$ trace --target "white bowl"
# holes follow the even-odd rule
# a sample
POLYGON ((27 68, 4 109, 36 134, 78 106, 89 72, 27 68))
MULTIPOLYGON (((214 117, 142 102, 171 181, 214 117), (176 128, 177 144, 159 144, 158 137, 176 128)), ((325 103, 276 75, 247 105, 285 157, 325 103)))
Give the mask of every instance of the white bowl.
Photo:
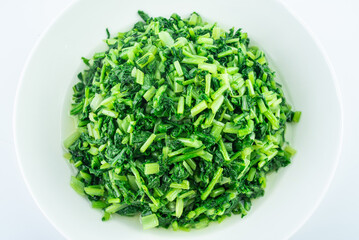
POLYGON ((340 150, 342 131, 342 115, 336 82, 332 70, 319 46, 298 20, 280 3, 274 0, 248 1, 244 0, 228 1, 164 1, 81 0, 76 2, 61 15, 45 33, 32 52, 24 71, 18 91, 15 115, 15 134, 17 154, 24 177, 31 192, 40 209, 63 235, 72 239, 115 239, 128 236, 132 239, 220 239, 234 237, 242 239, 281 239, 290 237, 309 217, 321 200, 330 182, 336 166, 340 150), (105 37, 106 26, 113 32, 128 30, 140 18, 136 15, 138 9, 144 10, 152 16, 169 16, 175 12, 182 16, 187 16, 193 11, 200 13, 206 20, 219 23, 223 27, 240 27, 249 34, 250 39, 266 52, 270 59, 270 64, 276 69, 290 102, 299 110, 303 112, 300 123, 290 128, 289 141, 299 151, 289 166, 270 176, 265 196, 255 201, 249 214, 243 219, 237 216, 232 216, 220 224, 212 224, 204 230, 196 230, 189 233, 158 229, 143 231, 137 218, 115 217, 107 222, 101 222, 101 212, 91 208, 88 201, 73 191, 69 184, 70 177, 73 172, 63 157, 62 140, 71 130, 71 122, 67 114, 71 93, 71 87, 76 80, 76 74, 84 68, 80 57, 91 57, 94 52, 105 45, 100 43, 105 37))

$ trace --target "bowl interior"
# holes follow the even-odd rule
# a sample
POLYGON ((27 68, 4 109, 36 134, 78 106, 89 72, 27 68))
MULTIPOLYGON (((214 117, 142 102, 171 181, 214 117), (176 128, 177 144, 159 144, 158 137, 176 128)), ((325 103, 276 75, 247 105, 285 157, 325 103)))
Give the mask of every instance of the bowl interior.
POLYGON ((81 0, 76 2, 63 13, 46 32, 34 50, 23 73, 21 84, 18 91, 15 121, 15 136, 17 153, 24 177, 34 198, 43 212, 60 232, 72 239, 80 239, 113 238, 119 236, 130 236, 136 239, 177 239, 185 237, 189 239, 214 239, 236 235, 244 239, 279 239, 288 237, 297 230, 312 213, 328 186, 337 162, 341 141, 341 111, 335 80, 325 58, 315 42, 302 25, 279 2, 266 0, 256 1, 226 1, 226 5, 219 1, 180 1, 172 2, 161 0, 155 1, 81 0), (224 27, 240 27, 249 34, 250 39, 266 53, 284 88, 287 97, 295 108, 303 112, 300 123, 289 127, 288 141, 297 149, 297 153, 291 165, 270 176, 265 196, 254 201, 252 209, 244 219, 234 216, 219 224, 213 224, 204 230, 191 231, 190 233, 169 231, 161 229, 142 231, 137 218, 115 217, 109 222, 101 222, 102 213, 91 208, 89 202, 75 193, 68 184, 73 171, 63 157, 62 140, 73 130, 73 122, 67 114, 71 97, 71 88, 76 79, 76 74, 85 68, 80 57, 91 57, 93 53, 104 45, 99 44, 106 37, 105 28, 114 33, 127 30, 139 19, 136 11, 140 9, 146 11, 152 16, 169 16, 175 12, 182 16, 187 16, 195 10, 210 22, 217 22, 224 27))

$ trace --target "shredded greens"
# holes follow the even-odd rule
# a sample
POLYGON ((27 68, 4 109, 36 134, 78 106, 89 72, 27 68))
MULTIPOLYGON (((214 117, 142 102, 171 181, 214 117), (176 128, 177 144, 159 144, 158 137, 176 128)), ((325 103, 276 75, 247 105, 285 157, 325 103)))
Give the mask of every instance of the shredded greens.
POLYGON ((161 17, 153 18, 139 10, 142 21, 137 22, 130 31, 111 37, 109 33, 105 42, 108 46, 108 51, 96 53, 91 59, 82 58, 88 69, 78 75, 79 81, 73 88, 73 101, 71 113, 78 121, 77 131, 65 140, 64 145, 68 151, 66 156, 79 172, 71 178, 71 185, 78 194, 88 197, 93 207, 104 210, 103 220, 107 220, 115 213, 126 216, 140 215, 144 230, 158 226, 175 230, 186 230, 205 227, 212 221, 221 222, 224 218, 233 214, 245 216, 251 207, 251 200, 263 195, 266 184, 266 175, 288 165, 295 151, 284 139, 286 123, 299 121, 301 112, 294 112, 286 100, 280 84, 275 81, 275 74, 269 67, 264 53, 256 47, 249 45, 248 34, 233 28, 227 31, 214 24, 204 22, 196 12, 186 19, 174 14, 168 19, 161 17))

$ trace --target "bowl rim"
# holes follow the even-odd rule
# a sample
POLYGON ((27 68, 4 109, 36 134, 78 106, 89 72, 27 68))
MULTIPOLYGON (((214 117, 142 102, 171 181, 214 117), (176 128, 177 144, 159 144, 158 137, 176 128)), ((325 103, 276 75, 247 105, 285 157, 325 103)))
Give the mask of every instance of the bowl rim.
POLYGON ((291 9, 285 1, 281 0, 275 0, 285 8, 304 29, 308 34, 323 57, 325 62, 329 69, 330 73, 332 77, 338 104, 340 116, 339 117, 339 134, 338 149, 337 154, 335 157, 335 161, 332 168, 329 179, 324 187, 320 196, 312 207, 310 211, 308 211, 307 216, 303 219, 301 223, 297 225, 288 236, 287 239, 291 238, 297 232, 303 227, 306 222, 310 219, 321 203, 326 195, 333 180, 342 155, 343 138, 344 134, 344 121, 343 106, 342 95, 338 78, 333 65, 324 47, 321 42, 315 34, 311 29, 308 24, 291 9))
MULTIPOLYGON (((320 195, 300 223, 288 233, 285 239, 290 239, 294 234, 300 230, 303 226, 311 217, 318 208, 327 193, 335 175, 338 166, 341 159, 344 133, 344 120, 342 95, 338 78, 333 65, 321 42, 305 21, 295 13, 293 9, 292 10, 284 0, 273 0, 272 1, 281 5, 286 10, 287 10, 297 23, 302 26, 319 51, 329 69, 329 72, 332 77, 338 104, 339 116, 339 138, 335 160, 328 179, 325 185, 322 189, 320 195)), ((42 32, 31 49, 22 68, 16 90, 12 118, 12 130, 17 164, 20 170, 22 178, 30 195, 38 208, 48 221, 58 232, 60 234, 67 239, 71 238, 58 226, 54 222, 43 209, 39 203, 27 179, 22 163, 20 155, 20 151, 18 143, 16 122, 21 89, 24 81, 24 77, 33 56, 42 42, 43 38, 47 35, 49 31, 58 20, 63 17, 68 10, 85 0, 73 0, 58 13, 49 23, 42 32)))

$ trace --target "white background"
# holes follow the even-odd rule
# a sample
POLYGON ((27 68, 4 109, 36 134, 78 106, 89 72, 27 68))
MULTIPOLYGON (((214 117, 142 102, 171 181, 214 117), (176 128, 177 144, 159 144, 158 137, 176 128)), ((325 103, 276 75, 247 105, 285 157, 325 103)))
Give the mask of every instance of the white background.
MULTIPOLYGON (((344 117, 344 135, 343 150, 338 168, 328 192, 319 207, 308 221, 292 238, 296 240, 307 239, 359 239, 359 186, 358 182, 359 176, 358 138, 359 130, 358 96, 359 92, 359 1, 353 0, 282 0, 307 26, 319 40, 323 46, 338 76, 343 103, 344 117)), ((37 207, 31 197, 21 176, 15 154, 12 132, 12 115, 16 90, 21 71, 32 48, 41 34, 51 22, 73 0, 16 0, 10 1, 0 0, 0 112, 0 225, 0 239, 64 239, 47 220, 37 207)), ((329 112, 327 118, 331 117, 329 112)))

